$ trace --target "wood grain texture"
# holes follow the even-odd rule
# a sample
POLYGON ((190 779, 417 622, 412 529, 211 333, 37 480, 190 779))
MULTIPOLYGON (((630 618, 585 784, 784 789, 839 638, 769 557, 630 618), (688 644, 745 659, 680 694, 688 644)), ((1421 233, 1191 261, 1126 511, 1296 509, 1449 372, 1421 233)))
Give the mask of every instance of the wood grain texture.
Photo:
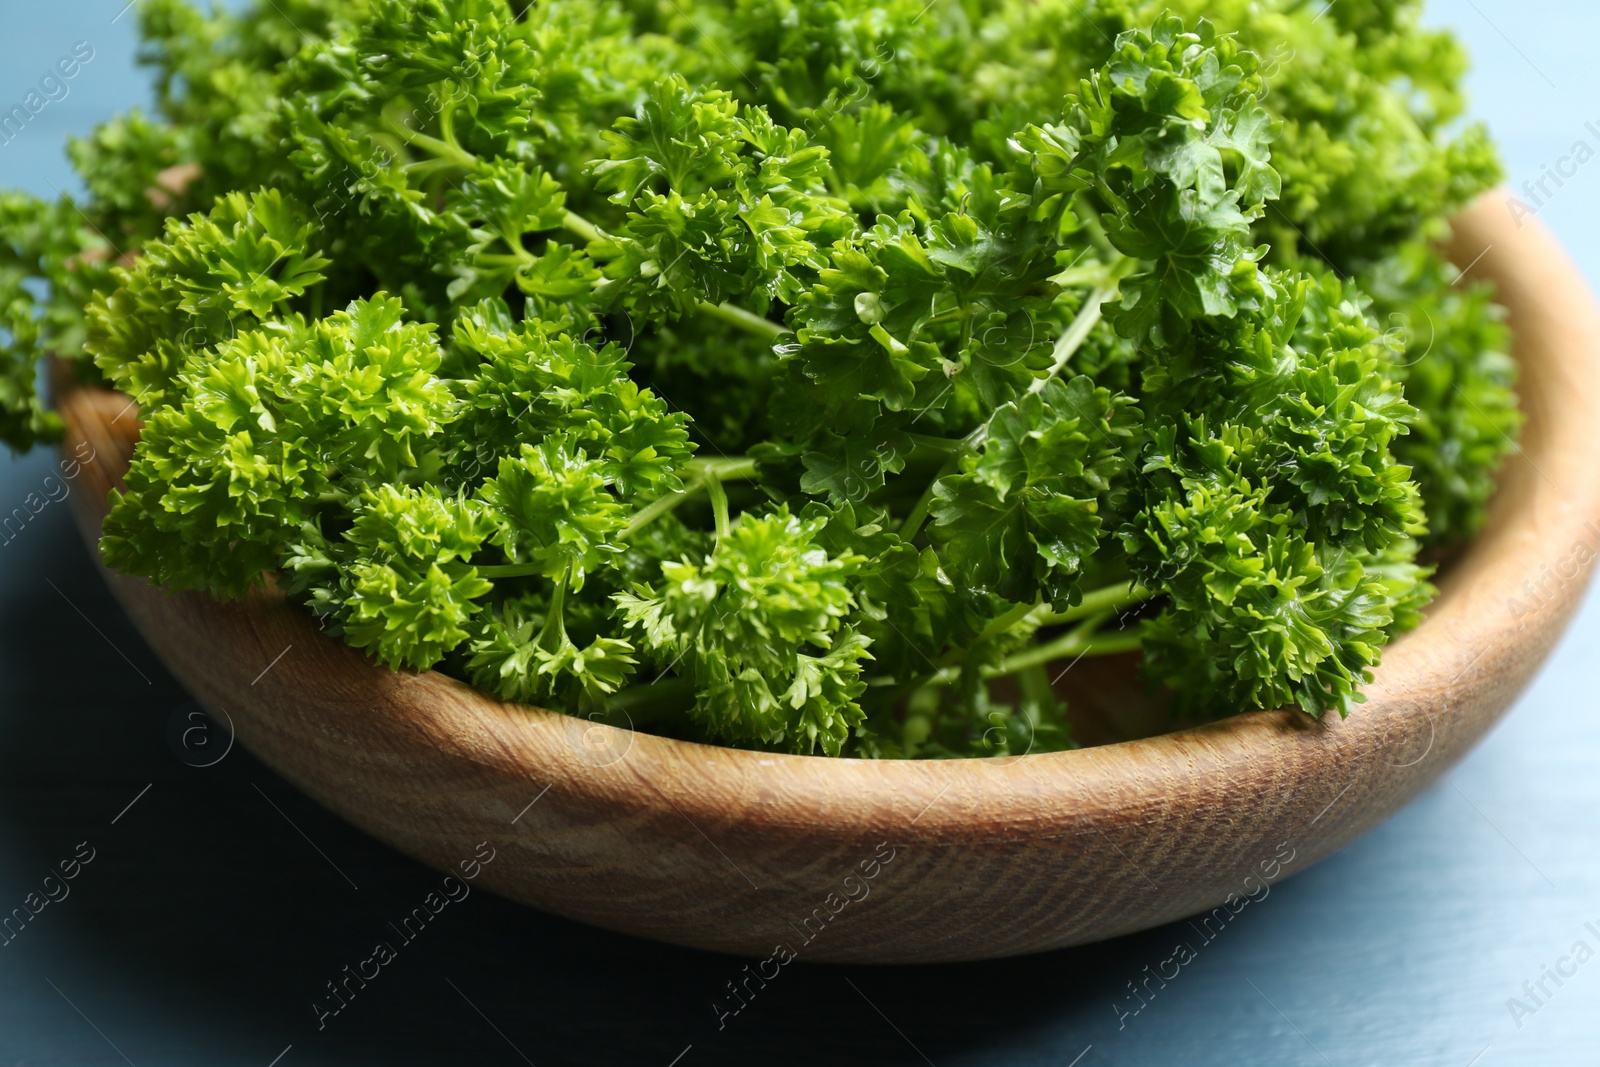
MULTIPOLYGON (((1347 720, 1313 724, 1295 712, 1255 712, 1191 730, 1061 753, 962 761, 868 761, 768 754, 690 744, 491 700, 440 674, 393 674, 319 631, 308 614, 267 593, 233 605, 159 590, 134 577, 107 575, 118 597, 158 654, 204 705, 228 712, 241 743, 306 792, 359 827, 426 863, 448 871, 486 840, 499 851, 477 882, 507 897, 596 925, 691 946, 764 957, 785 942, 803 959, 897 963, 978 959, 1039 951, 1123 934, 1208 910, 1256 884, 1244 881, 1282 849, 1295 855, 1277 876, 1299 872, 1386 818, 1458 759, 1500 716, 1539 666, 1580 600, 1600 538, 1600 316, 1574 265, 1537 222, 1519 229, 1493 194, 1459 217, 1450 251, 1456 262, 1495 282, 1510 313, 1527 422, 1520 454, 1508 461, 1485 533, 1453 563, 1424 625, 1391 646, 1363 705, 1347 720), (858 865, 892 853, 867 882, 858 865)), ((106 493, 120 478, 137 431, 124 396, 80 388, 59 397, 69 429, 65 453, 88 441, 97 454, 73 500, 86 538, 97 539, 106 493)))

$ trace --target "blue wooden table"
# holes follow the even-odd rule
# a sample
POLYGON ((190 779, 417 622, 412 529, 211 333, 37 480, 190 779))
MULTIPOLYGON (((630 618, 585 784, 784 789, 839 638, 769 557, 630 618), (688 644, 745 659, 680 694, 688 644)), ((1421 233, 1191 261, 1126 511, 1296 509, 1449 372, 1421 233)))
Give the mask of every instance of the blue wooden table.
MULTIPOLYGON (((1600 730, 1595 730, 1600 608, 1595 596, 1524 701, 1481 747, 1390 823, 1251 906, 1172 980, 1137 1002, 1129 994, 1189 931, 1181 925, 1082 949, 989 964, 898 969, 796 965, 720 1028, 711 1006, 739 971, 734 961, 588 929, 478 893, 450 906, 335 1015, 319 1019, 313 1008, 424 897, 438 878, 328 816, 239 749, 206 767, 190 704, 110 600, 60 501, 54 500, 0 550, 0 915, 31 901, 39 913, 0 944, 0 1064, 182 1065, 439 1064, 984 1064, 1100 1067, 1108 1064, 1475 1065, 1600 1063, 1600 730)), ((1566 164, 1580 141, 1600 150, 1600 65, 1592 55, 1600 14, 1592 3, 1448 0, 1431 14, 1464 34, 1476 55, 1476 111, 1492 123, 1517 184, 1558 166, 1570 175, 1538 209, 1600 281, 1600 163, 1566 164)), ((46 193, 75 184, 60 152, 62 139, 149 95, 133 63, 132 17, 116 18, 126 0, 7 3, 0 38, 0 113, 21 101, 81 41, 93 54, 28 125, 0 147, 0 184, 46 193)), ((50 501, 53 456, 0 459, 0 513, 36 494, 50 501)))

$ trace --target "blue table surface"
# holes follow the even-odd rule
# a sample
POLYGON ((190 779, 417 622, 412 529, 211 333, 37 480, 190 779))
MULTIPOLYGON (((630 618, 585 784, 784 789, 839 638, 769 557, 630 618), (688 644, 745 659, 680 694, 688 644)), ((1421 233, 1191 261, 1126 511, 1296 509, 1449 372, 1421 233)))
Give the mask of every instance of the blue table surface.
MULTIPOLYGON (((918 968, 791 967, 720 1030, 710 1005, 738 970, 732 960, 597 931, 477 893, 448 911, 320 1031, 311 1005, 341 968, 356 961, 435 885, 437 877, 323 812, 242 750, 205 769, 177 760, 169 735, 194 707, 111 601, 61 503, 50 504, 0 556, 0 914, 20 905, 61 862, 92 855, 69 887, 0 952, 0 1064, 541 1064, 1028 1064, 1475 1065, 1600 1063, 1600 962, 1569 962, 1559 984, 1544 975, 1581 942, 1600 950, 1600 735, 1594 728, 1593 666, 1600 657, 1600 605, 1594 595, 1525 698, 1480 747, 1395 818, 1327 861, 1272 888, 1136 1014, 1126 1015, 1128 984, 1171 954, 1185 927, 1163 928, 1100 945, 1010 961, 918 968)), ((1473 49, 1475 112, 1491 124, 1517 185, 1555 164, 1581 140, 1600 146, 1600 67, 1592 54, 1600 9, 1585 1, 1441 0, 1429 19, 1455 27, 1473 49)), ((64 138, 150 96, 121 0, 7 3, 0 42, 0 110, 8 110, 79 40, 95 51, 69 88, 0 152, 0 184, 44 193, 77 187, 60 149, 64 138)), ((1594 281, 1600 281, 1599 167, 1583 169, 1540 209, 1594 281)), ((53 457, 0 458, 0 512, 42 487, 53 457)))

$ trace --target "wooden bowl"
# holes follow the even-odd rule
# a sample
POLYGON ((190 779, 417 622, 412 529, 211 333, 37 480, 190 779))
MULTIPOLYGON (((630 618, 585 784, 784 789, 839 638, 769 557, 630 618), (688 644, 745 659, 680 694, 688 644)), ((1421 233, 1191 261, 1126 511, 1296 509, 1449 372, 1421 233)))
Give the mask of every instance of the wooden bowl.
MULTIPOLYGON (((690 946, 762 957, 892 963, 967 960, 1034 952, 1120 935, 1232 903, 1332 853, 1397 810, 1476 743, 1526 685, 1580 602, 1600 535, 1600 317, 1576 268, 1537 222, 1519 228, 1493 194, 1459 217, 1450 255, 1473 276, 1492 278, 1511 317, 1527 422, 1520 454, 1507 462, 1488 529, 1451 566, 1425 624, 1390 647, 1363 704, 1347 720, 1313 723, 1294 712, 1256 712, 1180 732, 1058 753, 964 761, 872 761, 768 754, 686 743, 493 700, 437 673, 391 673, 319 630, 309 614, 268 593, 229 605, 110 574, 112 588, 154 649, 205 706, 227 712, 244 746, 321 803, 380 839, 440 871, 453 871, 485 842, 496 851, 477 883, 515 900, 600 926, 690 946)), ((58 398, 68 428, 65 455, 87 442, 97 457, 80 476, 91 491, 71 494, 91 544, 138 433, 125 396, 81 388, 58 398)))

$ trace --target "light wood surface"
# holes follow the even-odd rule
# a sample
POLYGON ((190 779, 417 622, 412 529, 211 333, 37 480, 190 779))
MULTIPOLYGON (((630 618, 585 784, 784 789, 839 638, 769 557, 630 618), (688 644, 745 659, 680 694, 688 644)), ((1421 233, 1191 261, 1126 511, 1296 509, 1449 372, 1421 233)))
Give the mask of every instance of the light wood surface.
MULTIPOLYGON (((1387 817, 1461 757, 1506 710, 1561 633, 1586 587, 1600 539, 1600 319, 1576 267, 1536 220, 1518 229, 1499 194, 1490 194, 1458 219, 1450 255, 1474 275, 1494 279, 1510 312, 1527 421, 1520 454, 1507 461, 1488 530, 1452 564, 1425 624, 1391 646, 1364 703, 1346 720, 1314 724, 1294 712, 1255 712, 1191 730, 1065 752, 982 761, 863 761, 777 755, 689 744, 491 700, 440 674, 392 674, 318 630, 308 614, 269 594, 227 605, 193 594, 170 595, 131 577, 108 575, 118 597, 157 653, 204 705, 226 711, 244 745, 317 800, 380 839, 440 870, 452 869, 486 841, 498 851, 475 884, 564 916, 676 943, 769 958, 781 944, 804 960, 915 962, 1000 957, 1107 938, 1198 913, 1308 867, 1387 817)), ((72 497, 85 536, 97 538, 107 492, 120 478, 138 431, 125 396, 79 388, 58 398, 68 426, 65 454, 87 441, 97 454, 72 497)), ((1113 688, 1115 670, 1078 677, 1113 688)))

